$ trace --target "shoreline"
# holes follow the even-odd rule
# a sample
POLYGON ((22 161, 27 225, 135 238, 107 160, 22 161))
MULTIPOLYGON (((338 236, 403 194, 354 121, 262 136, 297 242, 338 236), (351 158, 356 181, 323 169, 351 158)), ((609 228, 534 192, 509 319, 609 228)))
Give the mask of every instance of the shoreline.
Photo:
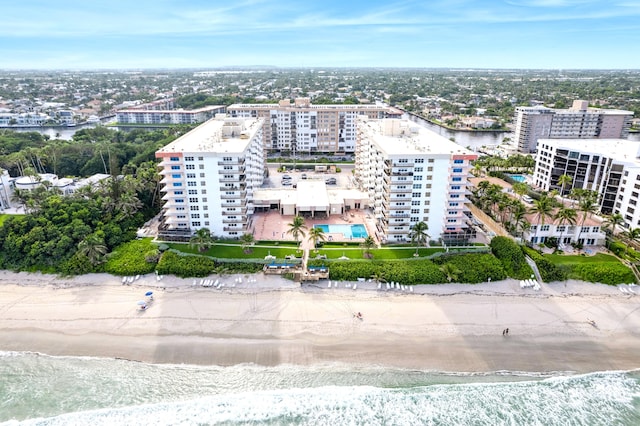
POLYGON ((226 366, 248 363, 267 366, 287 364, 310 365, 335 362, 356 366, 404 368, 448 372, 488 373, 499 371, 538 372, 560 371, 582 373, 609 370, 633 370, 639 367, 636 354, 640 348, 640 317, 634 313, 640 306, 640 297, 621 293, 615 287, 577 282, 543 284, 543 291, 521 290, 516 280, 473 285, 465 284, 422 285, 414 287, 415 293, 378 290, 375 283, 360 283, 356 291, 341 282, 339 288, 326 288, 326 282, 304 286, 276 277, 264 277, 259 274, 224 276, 228 286, 220 290, 193 285, 194 280, 165 277, 159 282, 153 274, 143 277, 130 286, 122 285, 119 277, 97 274, 71 278, 2 271, 0 277, 0 350, 34 352, 55 356, 89 356, 164 364, 185 364, 226 366), (136 304, 148 289, 154 291, 155 299, 147 311, 138 311, 136 304), (508 337, 501 334, 507 326, 510 330, 508 337), (362 311, 362 321, 352 315, 362 311))

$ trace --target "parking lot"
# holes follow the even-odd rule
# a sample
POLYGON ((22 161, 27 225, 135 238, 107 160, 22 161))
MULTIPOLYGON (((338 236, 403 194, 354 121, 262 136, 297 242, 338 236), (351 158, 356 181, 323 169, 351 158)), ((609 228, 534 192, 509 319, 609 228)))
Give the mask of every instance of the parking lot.
POLYGON ((313 180, 319 180, 327 182, 330 179, 335 179, 336 184, 327 184, 327 188, 354 188, 352 171, 355 167, 351 164, 345 165, 340 165, 341 173, 317 172, 310 170, 296 170, 294 171, 289 169, 285 172, 278 172, 279 165, 275 164, 268 164, 269 173, 269 177, 265 179, 265 182, 262 187, 265 188, 293 188, 300 181, 304 179, 313 180), (284 178, 285 176, 291 179, 284 178))

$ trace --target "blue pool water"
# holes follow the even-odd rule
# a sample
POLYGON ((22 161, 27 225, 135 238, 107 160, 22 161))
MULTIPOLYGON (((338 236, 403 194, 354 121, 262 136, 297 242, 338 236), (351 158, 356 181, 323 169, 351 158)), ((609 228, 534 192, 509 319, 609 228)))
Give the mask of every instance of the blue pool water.
POLYGON ((514 180, 518 182, 525 182, 525 176, 517 174, 509 174, 508 176, 514 180))
POLYGON ((366 238, 368 235, 365 226, 362 224, 347 225, 343 225, 337 224, 335 225, 314 225, 314 227, 320 228, 326 233, 342 233, 345 238, 366 238))

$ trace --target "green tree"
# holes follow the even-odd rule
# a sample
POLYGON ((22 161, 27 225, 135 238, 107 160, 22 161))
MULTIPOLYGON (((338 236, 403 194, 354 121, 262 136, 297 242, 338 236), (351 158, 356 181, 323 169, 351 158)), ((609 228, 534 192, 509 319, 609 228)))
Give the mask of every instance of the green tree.
POLYGON ((293 218, 292 222, 287 225, 289 228, 287 233, 292 235, 297 243, 299 243, 299 238, 300 236, 304 237, 306 235, 305 230, 308 228, 305 224, 304 218, 298 215, 293 218))
POLYGON ((596 203, 596 199, 592 193, 587 193, 579 202, 579 209, 582 213, 580 228, 578 236, 578 240, 580 240, 581 232, 582 234, 582 229, 587 218, 598 211, 598 206, 596 203))
POLYGON ((91 264, 95 266, 103 261, 104 257, 108 250, 104 242, 104 238, 96 233, 89 235, 78 244, 78 253, 79 255, 87 258, 91 264))
POLYGON ((462 274, 462 271, 453 264, 451 263, 445 263, 439 267, 439 270, 445 275, 448 282, 457 281, 459 276, 462 274))
POLYGON ((565 186, 567 185, 571 185, 573 181, 573 178, 568 175, 564 174, 560 176, 559 177, 557 183, 557 184, 561 186, 560 194, 564 196, 565 192, 565 186))
MULTIPOLYGON (((559 221, 559 225, 561 226, 565 224, 571 225, 575 225, 577 217, 577 213, 576 210, 570 207, 563 207, 558 210, 554 216, 554 219, 559 221)), ((559 239, 562 244, 562 232, 559 239)))
POLYGON ((632 243, 637 241, 640 240, 640 228, 631 228, 626 231, 625 231, 624 235, 629 241, 630 242, 626 244, 625 256, 626 254, 627 256, 629 247, 632 243))
POLYGON ((604 223, 605 227, 607 227, 611 228, 612 234, 612 235, 615 239, 616 233, 616 228, 621 225, 625 223, 624 218, 620 213, 615 213, 615 214, 608 216, 604 223))
POLYGON ((533 235, 537 236, 538 230, 543 227, 547 218, 551 218, 553 214, 553 204, 552 199, 544 195, 537 200, 534 200, 533 205, 530 209, 529 212, 535 215, 538 219, 539 224, 536 224, 536 231, 533 235))
POLYGON ((191 248, 197 248, 198 251, 202 252, 206 251, 213 245, 214 239, 209 229, 207 228, 199 228, 196 232, 190 239, 189 244, 191 248))
POLYGON ((326 236, 323 229, 319 227, 311 227, 313 228, 309 229, 309 234, 308 239, 313 243, 313 247, 316 248, 319 241, 324 241, 326 240, 326 236))
POLYGON ((429 238, 429 234, 427 232, 428 226, 425 222, 421 221, 415 224, 411 229, 409 235, 411 239, 412 243, 416 245, 416 249, 415 256, 418 256, 418 246, 425 246, 429 238))
POLYGON ((364 257, 368 258, 372 257, 371 253, 371 249, 376 245, 375 241, 372 236, 367 236, 361 244, 362 249, 363 247, 364 254, 363 252, 364 257))
POLYGON ((250 247, 255 243, 255 239, 253 234, 251 233, 242 233, 244 234, 240 237, 240 241, 242 242, 243 253, 248 254, 252 252, 252 251, 250 247))

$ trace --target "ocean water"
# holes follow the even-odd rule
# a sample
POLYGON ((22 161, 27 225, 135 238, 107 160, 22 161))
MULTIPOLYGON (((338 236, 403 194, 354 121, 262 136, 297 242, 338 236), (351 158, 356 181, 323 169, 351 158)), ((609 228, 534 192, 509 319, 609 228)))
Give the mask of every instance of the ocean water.
POLYGON ((0 352, 0 424, 53 425, 335 425, 640 425, 640 372, 604 372, 579 375, 559 372, 541 373, 496 372, 489 374, 445 373, 372 367, 356 367, 341 365, 263 367, 254 365, 239 365, 230 367, 147 364, 115 359, 73 357, 53 357, 34 353, 0 352))

